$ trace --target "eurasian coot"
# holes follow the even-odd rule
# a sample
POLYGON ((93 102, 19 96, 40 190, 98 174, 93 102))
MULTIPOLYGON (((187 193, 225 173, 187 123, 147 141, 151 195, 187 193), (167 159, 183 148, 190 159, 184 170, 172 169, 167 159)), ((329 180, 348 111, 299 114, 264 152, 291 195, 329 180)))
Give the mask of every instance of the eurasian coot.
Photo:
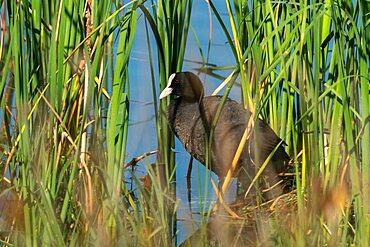
MULTIPOLYGON (((206 142, 210 132, 210 127, 216 114, 217 109, 221 101, 222 96, 212 96, 204 97, 204 91, 203 86, 198 76, 191 72, 179 72, 171 75, 167 86, 160 95, 160 100, 171 94, 175 96, 170 102, 167 112, 167 118, 169 126, 172 131, 178 138, 187 151, 195 158, 203 164, 205 164, 206 142)), ((248 187, 258 168, 267 158, 277 145, 280 145, 273 155, 271 160, 263 174, 266 176, 274 176, 285 169, 290 157, 285 151, 283 145, 284 143, 263 120, 258 119, 255 124, 250 136, 246 143, 233 176, 238 177, 240 182, 244 184, 243 189, 248 187)), ((222 179, 227 173, 231 165, 235 154, 244 132, 248 125, 248 121, 251 116, 250 112, 245 110, 242 105, 228 98, 224 105, 214 131, 211 149, 210 169, 222 179)))

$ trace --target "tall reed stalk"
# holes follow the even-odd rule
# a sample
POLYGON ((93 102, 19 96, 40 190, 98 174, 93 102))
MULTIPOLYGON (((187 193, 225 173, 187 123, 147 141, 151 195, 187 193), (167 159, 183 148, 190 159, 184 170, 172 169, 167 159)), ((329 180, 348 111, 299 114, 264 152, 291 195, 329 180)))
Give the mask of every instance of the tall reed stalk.
MULTIPOLYGON (((156 46, 159 77, 159 90, 163 90, 166 87, 168 78, 171 74, 182 70, 187 39, 192 6, 192 0, 182 0, 168 1, 160 0, 156 2, 152 1, 151 11, 142 5, 140 6, 154 36, 156 46)), ((151 67, 154 104, 156 115, 156 120, 158 143, 160 153, 157 160, 159 173, 165 174, 163 183, 165 184, 164 190, 169 192, 173 199, 176 200, 176 189, 175 158, 174 154, 171 150, 174 146, 174 137, 170 132, 168 127, 165 113, 169 102, 168 98, 158 103, 157 83, 155 83, 153 73, 155 70, 152 59, 151 50, 149 50, 151 67)), ((167 227, 173 226, 165 231, 171 234, 176 232, 176 213, 169 210, 167 217, 167 227)), ((171 244, 171 239, 167 239, 167 244, 171 244)), ((148 38, 148 47, 151 47, 150 40, 148 38)), ((174 242, 176 245, 176 238, 174 242)))

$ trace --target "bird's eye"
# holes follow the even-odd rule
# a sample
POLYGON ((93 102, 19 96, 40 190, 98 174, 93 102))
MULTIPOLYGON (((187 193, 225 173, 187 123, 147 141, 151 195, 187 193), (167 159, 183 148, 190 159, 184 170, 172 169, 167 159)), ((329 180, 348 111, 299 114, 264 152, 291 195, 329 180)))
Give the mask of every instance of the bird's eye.
POLYGON ((179 84, 180 82, 177 78, 175 81, 175 84, 179 84))

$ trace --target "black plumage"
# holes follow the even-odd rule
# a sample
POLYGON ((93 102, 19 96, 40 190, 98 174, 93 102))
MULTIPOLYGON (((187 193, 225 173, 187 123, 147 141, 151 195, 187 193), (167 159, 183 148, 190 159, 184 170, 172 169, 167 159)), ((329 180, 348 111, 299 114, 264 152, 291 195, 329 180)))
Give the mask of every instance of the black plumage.
MULTIPOLYGON (((167 86, 162 92, 160 96, 161 99, 171 94, 176 96, 170 102, 167 112, 167 118, 169 126, 172 131, 178 138, 187 151, 195 158, 203 164, 205 164, 206 138, 209 134, 211 125, 215 117, 217 109, 221 101, 221 96, 213 96, 203 97, 204 93, 203 86, 198 76, 190 72, 181 72, 171 75, 167 86)), ((279 145, 265 171, 264 174, 270 176, 284 170, 289 160, 289 156, 284 149, 284 143, 263 120, 257 119, 248 139, 233 175, 238 177, 241 182, 248 186, 251 180, 254 176, 258 168, 267 158, 277 145, 279 145)), ((211 149, 211 162, 210 166, 211 170, 221 178, 225 176, 230 168, 237 149, 245 130, 248 126, 249 119, 251 115, 242 105, 230 99, 226 99, 219 118, 215 127, 214 132, 211 149)))

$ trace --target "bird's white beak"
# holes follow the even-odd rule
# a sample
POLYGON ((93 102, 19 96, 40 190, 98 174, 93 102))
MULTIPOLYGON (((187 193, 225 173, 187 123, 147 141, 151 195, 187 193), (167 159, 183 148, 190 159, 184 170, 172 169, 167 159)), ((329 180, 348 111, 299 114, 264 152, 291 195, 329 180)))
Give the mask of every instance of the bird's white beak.
POLYGON ((171 88, 172 81, 174 78, 176 74, 174 72, 169 78, 168 83, 166 87, 161 93, 159 97, 159 99, 162 99, 171 94, 173 90, 173 88, 171 88))
POLYGON ((173 89, 169 87, 166 87, 161 93, 159 97, 159 99, 163 99, 164 98, 172 93, 173 89))

